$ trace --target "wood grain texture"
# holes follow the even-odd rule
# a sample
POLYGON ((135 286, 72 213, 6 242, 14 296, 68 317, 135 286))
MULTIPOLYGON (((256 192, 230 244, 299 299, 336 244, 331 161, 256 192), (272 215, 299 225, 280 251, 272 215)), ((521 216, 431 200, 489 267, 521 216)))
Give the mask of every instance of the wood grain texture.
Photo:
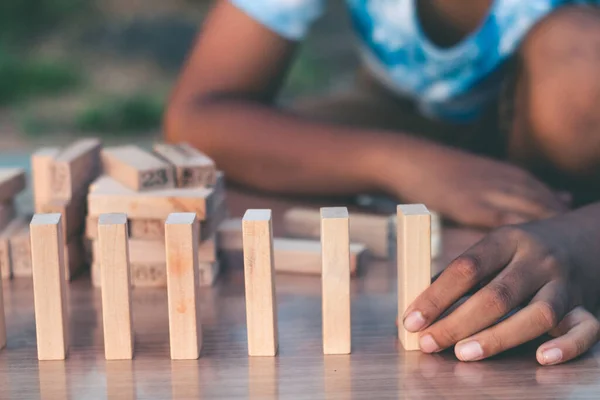
POLYGON ((202 331, 199 298, 198 269, 198 246, 199 226, 194 213, 180 213, 178 214, 171 214, 165 223, 165 236, 167 275, 167 284, 169 315, 170 349, 171 358, 175 360, 192 359, 197 359, 200 355, 202 344, 202 331))
MULTIPOLYGON (((322 271, 321 244, 320 240, 275 237, 273 240, 274 246, 275 271, 278 273, 283 273, 315 275, 321 275, 322 271)), ((243 246, 242 231, 242 219, 233 218, 225 221, 221 225, 218 230, 217 241, 218 245, 221 250, 233 251, 241 250, 243 246)), ((350 243, 350 271, 353 276, 359 272, 361 264, 366 263, 368 254, 366 247, 362 244, 358 243, 350 243)))
POLYGON ((52 198, 52 183, 54 166, 54 162, 60 151, 60 147, 44 147, 33 153, 30 160, 32 177, 32 181, 34 201, 34 208, 37 212, 39 205, 49 202, 52 198))
POLYGON ((275 291, 273 245, 271 210, 247 210, 243 218, 243 241, 245 285, 248 352, 249 356, 276 356, 278 349, 277 302, 275 291))
MULTIPOLYGON (((353 309, 353 355, 324 357, 322 353, 320 299, 321 294, 320 277, 283 274, 276 276, 279 303, 279 357, 248 357, 245 324, 243 261, 232 252, 230 262, 214 288, 200 291, 204 333, 203 355, 197 360, 170 361, 169 350, 167 294, 165 289, 137 289, 132 292, 135 311, 136 359, 129 361, 105 362, 103 348, 101 292, 92 288, 88 277, 82 276, 69 285, 69 303, 72 313, 69 329, 72 345, 71 355, 66 362, 39 363, 37 359, 32 279, 14 279, 4 283, 6 318, 8 341, 6 349, 0 352, 0 399, 105 399, 109 398, 166 399, 217 399, 274 398, 298 400, 375 398, 380 399, 439 399, 443 400, 486 399, 596 399, 600 388, 600 345, 575 361, 556 367, 540 367, 535 360, 536 343, 521 346, 487 361, 472 363, 460 363, 451 351, 433 355, 403 351, 398 342, 394 323, 397 313, 396 264, 389 261, 371 260, 359 278, 351 282, 353 309)), ((285 199, 272 199, 233 192, 227 195, 231 215, 242 215, 249 205, 270 207, 273 211, 273 230, 282 233, 282 217, 286 209, 299 204, 285 199)), ((438 270, 483 237, 480 231, 444 227, 443 233, 444 253, 434 264, 438 270)))
POLYGON ((75 195, 85 188, 100 174, 101 166, 100 154, 102 146, 102 142, 98 139, 94 138, 79 139, 58 153, 52 162, 51 191, 51 198, 56 199, 69 200, 75 195))
POLYGON ((351 350, 351 313, 350 290, 350 243, 348 210, 344 207, 321 208, 322 281, 322 314, 323 350, 324 354, 349 354, 351 350))
MULTIPOLYGON (((149 241, 137 239, 129 239, 129 256, 130 264, 134 264, 138 265, 145 264, 166 264, 167 260, 167 256, 165 243, 165 239, 158 241, 149 241)), ((211 263, 217 261, 217 248, 216 239, 212 238, 197 245, 196 248, 198 261, 201 263, 211 263)), ((92 250, 94 258, 98 252, 97 246, 98 240, 94 241, 92 250)))
MULTIPOLYGON (((243 261, 233 253, 231 261, 214 288, 200 291, 204 336, 203 356, 196 360, 170 361, 169 350, 167 294, 165 289, 133 290, 137 352, 133 361, 104 362, 100 290, 92 289, 88 277, 81 277, 70 284, 69 302, 72 313, 69 331, 73 341, 71 356, 67 362, 37 363, 32 280, 16 279, 4 283, 6 318, 8 341, 6 349, 0 352, 0 398, 8 400, 48 398, 53 399, 105 399, 120 398, 149 400, 178 399, 223 399, 272 398, 299 400, 332 399, 434 399, 438 400, 493 399, 596 399, 600 389, 600 345, 579 359, 561 366, 541 367, 535 361, 535 344, 523 346, 487 361, 472 363, 460 363, 451 351, 432 355, 405 351, 399 346, 394 323, 397 313, 396 264, 388 261, 372 260, 359 278, 351 282, 353 309, 353 355, 324 357, 322 353, 320 301, 320 277, 281 274, 276 277, 280 311, 279 318, 279 357, 248 357, 245 330, 244 283, 243 261)), ((232 215, 242 215, 249 205, 273 207, 273 229, 282 232, 282 215, 286 209, 299 204, 285 200, 254 197, 232 192, 228 196, 232 215)), ((435 262, 444 265, 482 238, 482 232, 464 229, 444 228, 444 254, 435 262)))
MULTIPOLYGON (((128 219, 129 233, 130 239, 137 239, 149 241, 164 241, 164 219, 128 219)), ((211 239, 216 233, 220 224, 226 220, 227 216, 227 210, 224 203, 221 203, 216 210, 208 215, 206 220, 199 222, 200 230, 199 241, 202 242, 211 239)), ((85 236, 90 239, 97 239, 97 217, 92 216, 88 216, 86 220, 86 229, 85 236)), ((240 223, 240 233, 241 231, 241 221, 240 223)))
POLYGON ((155 190, 146 192, 136 192, 124 186, 118 182, 107 176, 102 176, 92 184, 88 198, 88 215, 95 216, 105 213, 117 212, 127 214, 130 219, 166 219, 169 214, 176 212, 195 212, 199 220, 203 221, 208 218, 207 211, 213 207, 214 188, 183 188, 155 190))
POLYGON ((172 188, 175 187, 175 181, 174 168, 168 163, 148 152, 134 145, 126 145, 124 146, 108 147, 103 149, 102 154, 102 164, 104 173, 116 180, 128 188, 135 191, 141 191, 172 188))
MULTIPOLYGON (((388 220, 389 216, 363 213, 350 213, 350 241, 364 244, 373 256, 381 258, 388 258, 388 245, 388 220)), ((320 232, 320 217, 319 210, 308 208, 292 208, 285 213, 284 218, 284 227, 286 234, 292 237, 307 238, 319 238, 320 232)))
POLYGON ((192 187, 211 186, 215 184, 217 180, 215 163, 211 158, 188 144, 184 143, 177 144, 154 144, 154 152, 174 166, 176 171, 176 175, 177 187, 192 187))
MULTIPOLYGON (((431 226, 430 213, 423 204, 412 204, 410 205, 399 205, 397 213, 398 217, 397 226, 397 241, 398 255, 397 259, 398 269, 398 314, 401 319, 409 305, 430 285, 432 276, 431 261, 431 226)), ((398 335, 404 350, 419 350, 419 334, 407 331, 400 323, 398 329, 398 335)))
POLYGON ((131 285, 127 230, 127 216, 123 214, 105 214, 100 216, 98 226, 98 259, 101 270, 103 324, 105 355, 106 360, 126 360, 133 358, 134 346, 134 337, 132 323, 131 285))
POLYGON ((30 224, 31 251, 37 343, 38 360, 63 360, 67 356, 69 344, 68 331, 69 317, 67 309, 64 257, 64 245, 62 239, 62 227, 60 214, 35 214, 30 224))
POLYGON ((20 168, 0 168, 0 203, 5 203, 12 200, 16 196, 25 189, 26 184, 25 171, 20 168))

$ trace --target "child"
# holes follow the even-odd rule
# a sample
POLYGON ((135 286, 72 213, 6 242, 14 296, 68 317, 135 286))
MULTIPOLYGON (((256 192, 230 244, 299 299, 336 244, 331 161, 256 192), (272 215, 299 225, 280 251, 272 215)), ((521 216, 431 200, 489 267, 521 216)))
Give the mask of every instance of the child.
MULTIPOLYGON (((316 102, 311 108, 280 109, 274 100, 298 44, 321 11, 324 0, 217 0, 183 70, 165 116, 166 140, 190 142, 212 156, 232 181, 264 191, 288 194, 339 195, 380 192, 404 202, 422 202, 458 223, 489 228, 540 220, 568 211, 569 201, 557 191, 572 192, 576 205, 598 199, 600 179, 600 115, 596 109, 600 93, 600 13, 584 0, 347 0, 367 77, 352 95, 316 102)), ((570 234, 586 239, 586 234, 600 233, 574 223, 600 221, 600 207, 590 207, 560 217, 495 232, 473 250, 478 264, 457 260, 433 286, 416 306, 423 323, 407 324, 419 331, 466 287, 494 275, 524 278, 496 282, 498 296, 512 295, 505 307, 536 293, 553 313, 552 327, 578 305, 592 306, 588 300, 565 295, 563 286, 543 291, 542 276, 550 282, 575 268, 582 276, 595 275, 598 267, 588 266, 594 249, 574 250, 570 234), (585 260, 572 265, 572 256, 553 262, 553 274, 531 277, 522 263, 532 263, 535 271, 545 271, 546 256, 574 252, 585 260), (438 289, 447 295, 434 311, 424 308, 438 289), (552 299, 569 297, 564 309, 556 310, 552 299), (462 274, 469 280, 460 287, 448 282, 462 274), (496 252, 505 259, 479 264, 496 252), (560 226, 561 232, 546 233, 547 227, 560 226), (519 255, 511 264, 509 255, 519 255)), ((484 316, 473 325, 464 324, 458 311, 468 306, 486 316, 480 305, 488 285, 449 317, 427 329, 422 350, 438 351, 472 334, 489 322, 484 316), (434 328, 439 325, 447 334, 456 319, 465 329, 442 339, 434 328)), ((516 340, 499 336, 502 345, 490 350, 482 343, 484 357, 537 334, 545 325, 524 316, 519 320, 524 333, 516 340)), ((596 341, 587 329, 587 346, 578 346, 578 353, 596 341)), ((560 363, 575 354, 564 350, 560 363)))

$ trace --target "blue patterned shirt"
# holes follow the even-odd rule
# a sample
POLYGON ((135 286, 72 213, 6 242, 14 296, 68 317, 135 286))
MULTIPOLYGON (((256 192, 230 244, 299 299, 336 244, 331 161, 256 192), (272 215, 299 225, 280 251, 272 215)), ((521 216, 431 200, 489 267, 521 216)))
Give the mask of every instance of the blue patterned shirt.
MULTIPOLYGON (((413 98, 424 114, 441 119, 464 121, 477 117, 488 103, 496 97, 502 78, 501 64, 513 53, 528 30, 538 21, 554 9, 564 4, 591 2, 587 0, 495 0, 480 27, 452 48, 441 48, 432 43, 422 31, 417 16, 415 0, 346 0, 352 19, 353 25, 359 37, 361 55, 367 66, 384 85, 396 93, 413 98)), ((310 26, 322 13, 325 0, 229 0, 236 6, 257 21, 283 37, 294 41, 301 40, 306 34, 310 26)))

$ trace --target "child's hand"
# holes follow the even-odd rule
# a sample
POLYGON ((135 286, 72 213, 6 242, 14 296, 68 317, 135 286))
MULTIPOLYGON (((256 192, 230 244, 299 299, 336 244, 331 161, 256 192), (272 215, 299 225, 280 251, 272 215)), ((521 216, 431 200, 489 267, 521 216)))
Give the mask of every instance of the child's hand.
POLYGON ((422 203, 455 221, 466 225, 493 228, 505 225, 522 223, 551 217, 569 210, 569 202, 553 191, 527 171, 510 164, 435 145, 429 145, 417 156, 419 160, 411 174, 413 180, 396 190, 399 197, 408 201, 422 203))
POLYGON ((583 255, 584 249, 598 246, 580 246, 598 238, 587 237, 589 232, 572 225, 574 221, 560 217, 519 226, 501 228, 493 232, 450 264, 434 283, 415 300, 403 317, 404 325, 409 331, 420 331, 420 347, 425 352, 436 352, 456 344, 455 351, 457 357, 466 362, 489 357, 548 333, 556 338, 540 346, 536 357, 541 364, 557 364, 575 358, 592 347, 600 338, 600 323, 582 305, 591 309, 597 305, 600 296, 597 259, 595 254, 583 255), (449 315, 436 322, 438 317, 471 289, 478 289, 472 296, 449 315), (506 315, 522 304, 523 308, 512 315, 506 315))

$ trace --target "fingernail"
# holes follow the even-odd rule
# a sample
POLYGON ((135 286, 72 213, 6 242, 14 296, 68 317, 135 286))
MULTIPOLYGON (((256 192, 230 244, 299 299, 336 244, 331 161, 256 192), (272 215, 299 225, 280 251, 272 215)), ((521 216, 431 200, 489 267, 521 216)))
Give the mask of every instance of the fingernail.
POLYGON ((424 326, 426 322, 421 312, 419 311, 414 311, 407 316, 404 321, 404 328, 411 332, 416 332, 420 330, 424 326))
POLYGON ((463 344, 457 345, 456 351, 459 357, 463 361, 471 361, 479 359, 483 357, 483 350, 479 342, 475 341, 470 341, 463 344))
POLYGON ((544 364, 553 364, 558 362, 561 361, 563 356, 562 351, 558 348, 553 348, 548 350, 547 350, 542 353, 542 360, 544 364))
POLYGON ((421 337, 419 341, 420 348, 423 352, 428 353, 432 353, 440 349, 439 348, 439 347, 431 335, 426 335, 422 337, 421 337))

